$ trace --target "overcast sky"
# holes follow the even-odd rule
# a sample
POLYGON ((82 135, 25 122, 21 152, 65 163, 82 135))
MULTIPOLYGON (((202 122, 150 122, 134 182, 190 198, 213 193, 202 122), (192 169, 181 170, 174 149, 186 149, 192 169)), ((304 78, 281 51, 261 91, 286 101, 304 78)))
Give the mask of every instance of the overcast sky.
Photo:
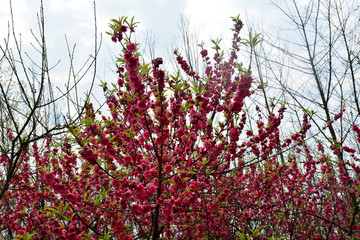
MULTIPOLYGON (((156 38, 156 55, 161 56, 167 53, 178 32, 178 22, 182 15, 189 18, 191 23, 199 32, 199 40, 207 42, 218 37, 225 38, 232 38, 227 35, 232 25, 230 17, 239 14, 244 18, 249 17, 259 24, 268 29, 275 25, 279 19, 279 11, 266 0, 172 0, 96 0, 96 7, 98 32, 102 33, 103 41, 98 71, 99 79, 110 81, 113 76, 111 72, 113 61, 110 53, 116 52, 116 47, 105 33, 108 29, 108 25, 111 18, 117 18, 121 16, 134 16, 140 23, 136 36, 139 42, 149 31, 156 38)), ((79 65, 91 53, 94 41, 94 29, 93 0, 44 0, 46 37, 50 66, 61 60, 54 72, 60 72, 68 66, 65 38, 65 33, 71 45, 77 43, 76 57, 79 65)), ((21 33, 25 50, 31 53, 30 42, 35 42, 31 35, 30 28, 37 32, 37 16, 40 6, 40 1, 30 0, 13 0, 13 11, 15 19, 15 29, 17 33, 21 33)), ((9 4, 7 0, 1 0, 0 15, 0 35, 2 40, 7 33, 7 25, 10 18, 9 4)), ((60 82, 61 76, 56 73, 55 80, 60 82)))

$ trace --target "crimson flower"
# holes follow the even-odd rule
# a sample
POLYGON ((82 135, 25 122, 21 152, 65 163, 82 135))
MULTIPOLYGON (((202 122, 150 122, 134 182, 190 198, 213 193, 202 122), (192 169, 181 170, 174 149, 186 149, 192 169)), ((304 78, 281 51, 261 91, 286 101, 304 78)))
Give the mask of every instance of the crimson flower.
POLYGON ((208 51, 205 49, 204 49, 200 52, 203 58, 204 58, 208 55, 208 51))
POLYGON ((137 48, 135 43, 128 43, 127 46, 127 50, 131 53, 135 52, 137 48))

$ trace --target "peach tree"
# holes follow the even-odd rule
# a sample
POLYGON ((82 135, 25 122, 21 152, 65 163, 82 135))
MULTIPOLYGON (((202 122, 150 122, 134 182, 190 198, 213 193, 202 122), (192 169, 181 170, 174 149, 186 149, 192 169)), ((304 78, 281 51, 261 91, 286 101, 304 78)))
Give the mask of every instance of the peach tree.
MULTIPOLYGON (((256 89, 249 69, 244 69, 238 59, 241 42, 240 31, 244 25, 238 17, 231 18, 234 22, 232 44, 228 58, 221 49, 218 41, 213 41, 215 53, 211 60, 208 51, 201 46, 201 54, 205 68, 204 74, 194 72, 177 51, 177 61, 183 72, 167 73, 162 69, 163 59, 157 58, 148 63, 143 60, 137 43, 130 41, 137 24, 133 19, 123 17, 110 23, 112 41, 120 46, 121 52, 117 60, 118 80, 114 83, 102 83, 108 111, 104 112, 95 111, 91 102, 86 105, 81 121, 69 127, 69 136, 59 145, 52 144, 50 135, 47 142, 48 150, 40 153, 36 144, 30 149, 24 149, 22 157, 22 168, 16 176, 1 202, 0 230, 3 235, 24 239, 233 239, 339 239, 360 237, 359 208, 359 179, 360 173, 358 153, 353 148, 337 145, 328 149, 319 142, 317 152, 312 152, 307 144, 307 132, 311 126, 305 113, 302 128, 287 138, 281 137, 281 125, 286 109, 284 104, 265 118, 259 107, 254 106, 255 126, 250 130, 245 103, 256 89), (340 151, 348 159, 338 159, 340 151)), ((354 125, 353 129, 360 143, 360 129, 354 125)), ((5 159, 2 155, 1 163, 4 168, 5 159)))

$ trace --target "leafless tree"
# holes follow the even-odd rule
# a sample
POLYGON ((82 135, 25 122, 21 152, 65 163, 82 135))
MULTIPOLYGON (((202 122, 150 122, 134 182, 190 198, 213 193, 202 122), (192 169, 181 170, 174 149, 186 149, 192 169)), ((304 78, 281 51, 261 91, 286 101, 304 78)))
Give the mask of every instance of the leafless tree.
MULTIPOLYGON (((359 62, 360 48, 359 42, 360 22, 359 2, 350 0, 315 0, 297 1, 293 0, 273 2, 288 22, 276 36, 261 29, 256 30, 262 33, 262 42, 250 52, 254 57, 252 62, 253 72, 262 88, 261 94, 258 94, 258 103, 263 105, 270 112, 271 106, 280 101, 285 102, 288 108, 289 124, 293 123, 293 128, 289 125, 289 131, 301 128, 302 116, 305 112, 310 116, 313 127, 310 132, 311 139, 305 143, 316 150, 316 142, 321 142, 335 150, 339 150, 338 161, 347 162, 347 153, 342 149, 344 145, 360 149, 352 130, 352 124, 359 124, 360 110, 360 66, 359 62)), ((349 198, 353 216, 353 226, 358 220, 359 212, 359 201, 353 193, 349 198)), ((344 168, 350 178, 352 174, 347 168, 344 168)), ((351 226, 347 235, 351 236, 351 226)), ((337 167, 337 162, 333 162, 334 166, 337 167)), ((353 187, 349 183, 346 187, 353 187)))
POLYGON ((0 172, 0 200, 2 199, 6 191, 12 191, 13 178, 20 175, 22 171, 30 171, 23 166, 25 152, 30 151, 33 143, 43 144, 47 138, 63 137, 67 128, 76 122, 82 113, 84 105, 88 100, 94 84, 96 73, 96 62, 101 43, 98 39, 97 33, 95 3, 94 4, 94 48, 93 52, 78 71, 74 65, 75 46, 71 48, 67 42, 70 65, 67 76, 67 83, 63 89, 52 82, 52 67, 48 63, 48 54, 46 45, 45 20, 43 2, 40 0, 40 10, 38 16, 39 35, 31 30, 34 41, 33 46, 38 55, 29 55, 22 50, 22 39, 17 34, 15 27, 13 8, 10 0, 11 22, 10 20, 8 35, 0 46, 0 62, 2 66, 0 81, 0 155, 1 159, 0 172), (91 80, 87 93, 80 92, 78 85, 80 81, 90 74, 91 80), (61 110, 64 106, 68 106, 66 111, 61 110))
MULTIPOLYGON (((359 53, 359 6, 356 5, 356 1, 330 1, 311 0, 299 2, 294 1, 275 4, 287 18, 290 30, 274 37, 266 33, 260 46, 254 50, 254 71, 264 88, 264 92, 275 95, 281 94, 288 102, 288 106, 298 113, 304 111, 310 113, 313 123, 321 133, 323 138, 332 143, 345 142, 350 133, 350 126, 358 121, 360 115, 359 100, 359 53), (333 117, 341 112, 343 108, 347 109, 337 123, 333 117), (326 123, 331 123, 327 131, 322 131, 326 123)), ((266 96, 267 102, 271 99, 266 96)))
POLYGON ((200 56, 200 49, 197 45, 201 42, 198 36, 198 29, 192 25, 190 17, 180 16, 178 23, 178 32, 173 42, 172 41, 170 47, 168 50, 170 56, 170 60, 172 65, 175 69, 180 70, 180 67, 176 60, 176 55, 179 54, 186 60, 190 67, 191 71, 201 72, 202 68, 202 60, 200 56), (177 54, 173 54, 176 52, 177 54))

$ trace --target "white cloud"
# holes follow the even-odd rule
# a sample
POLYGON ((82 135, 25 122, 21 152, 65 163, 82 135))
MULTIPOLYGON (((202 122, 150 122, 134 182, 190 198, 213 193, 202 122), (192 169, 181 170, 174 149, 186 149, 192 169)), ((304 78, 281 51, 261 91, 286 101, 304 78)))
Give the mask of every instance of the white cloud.
POLYGON ((258 23, 263 23, 268 29, 271 24, 275 22, 278 17, 273 14, 276 10, 274 6, 270 5, 269 1, 263 0, 256 1, 240 0, 225 0, 220 2, 216 0, 200 0, 194 1, 188 0, 186 11, 185 10, 186 15, 190 16, 191 20, 199 29, 200 39, 205 41, 206 40, 218 38, 226 38, 231 39, 231 34, 229 37, 230 29, 233 25, 233 23, 230 18, 239 14, 244 23, 248 18, 251 18, 258 23))

